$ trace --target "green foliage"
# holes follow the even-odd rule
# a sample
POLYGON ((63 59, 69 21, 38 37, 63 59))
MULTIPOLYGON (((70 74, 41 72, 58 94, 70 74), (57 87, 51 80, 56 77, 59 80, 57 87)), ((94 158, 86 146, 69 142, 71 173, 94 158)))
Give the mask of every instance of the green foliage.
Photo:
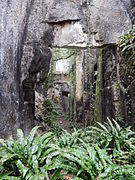
POLYGON ((45 146, 50 140, 53 136, 53 134, 52 133, 48 133, 42 136, 43 137, 36 136, 36 132, 38 128, 39 127, 34 127, 28 136, 25 140, 22 130, 18 130, 18 139, 14 140, 11 138, 7 140, 0 139, 0 145, 2 146, 0 149, 0 179, 6 180, 9 179, 27 179, 31 180, 38 179, 45 179, 46 175, 46 172, 42 169, 41 160, 42 155, 44 151, 45 146), (14 178, 16 177, 21 177, 19 178, 14 178))
POLYGON ((135 142, 134 134, 135 136, 135 132, 132 132, 131 127, 123 128, 121 128, 119 124, 113 119, 112 122, 109 118, 108 120, 108 124, 107 122, 106 126, 100 123, 98 123, 99 127, 91 127, 87 128, 91 134, 92 137, 95 142, 98 142, 98 145, 102 148, 108 148, 109 150, 113 150, 115 149, 120 152, 125 151, 129 151, 133 148, 135 148, 133 144, 134 140, 135 142))
POLYGON ((127 34, 125 34, 122 36, 120 38, 119 44, 123 55, 124 54, 125 54, 126 51, 131 51, 129 50, 134 51, 134 47, 135 43, 134 45, 135 41, 134 43, 135 37, 135 24, 132 29, 129 30, 127 34))
POLYGON ((126 88, 127 87, 129 86, 134 79, 135 75, 135 24, 132 29, 126 34, 124 34, 124 35, 120 37, 119 46, 119 48, 122 58, 120 62, 120 72, 121 80, 126 88))
POLYGON ((110 166, 107 170, 106 168, 106 171, 99 176, 99 179, 106 180, 106 179, 110 180, 114 179, 112 180, 124 180, 122 179, 129 180, 134 180, 135 178, 135 166, 133 165, 122 165, 120 166, 112 164, 114 165, 110 166))
POLYGON ((43 104, 44 109, 43 112, 44 116, 44 120, 47 124, 48 123, 49 126, 52 127, 56 128, 57 127, 53 124, 55 123, 55 125, 58 118, 59 118, 61 114, 60 113, 54 106, 54 105, 53 101, 48 98, 46 98, 43 104))
POLYGON ((32 180, 36 179, 39 180, 45 179, 52 180, 63 180, 71 174, 73 180, 85 180, 89 179, 93 180, 98 179, 98 180, 105 179, 115 179, 113 180, 122 179, 134 179, 135 175, 135 142, 134 133, 129 127, 123 128, 114 120, 109 120, 108 118, 108 123, 105 125, 98 123, 99 127, 89 127, 85 129, 74 130, 74 133, 69 133, 63 129, 58 135, 53 132, 49 132, 41 136, 37 135, 37 131, 38 127, 33 128, 28 137, 25 139, 22 130, 18 130, 18 139, 14 141, 11 137, 9 140, 5 140, 1 139, 0 142, 1 147, 0 150, 0 179, 5 180, 11 179, 32 180))

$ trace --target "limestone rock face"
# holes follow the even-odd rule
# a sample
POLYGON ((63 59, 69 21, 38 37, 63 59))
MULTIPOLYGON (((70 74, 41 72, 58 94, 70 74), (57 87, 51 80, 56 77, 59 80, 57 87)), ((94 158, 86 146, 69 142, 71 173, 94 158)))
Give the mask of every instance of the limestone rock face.
POLYGON ((86 48, 88 45, 93 47, 97 47, 102 46, 108 44, 118 44, 118 38, 123 34, 127 32, 130 27, 131 29, 133 19, 134 9, 134 3, 129 0, 128 1, 122 0, 115 0, 117 1, 109 0, 96 0, 85 2, 87 1, 76 1, 78 0, 70 1, 60 1, 54 0, 50 2, 52 3, 48 3, 48 10, 44 22, 46 22, 53 26, 54 40, 53 46, 58 47, 79 47, 86 48))
POLYGON ((135 23, 135 1, 133 0, 131 0, 131 14, 132 22, 135 23))
POLYGON ((66 21, 74 21, 81 20, 82 16, 81 18, 81 10, 80 6, 81 7, 79 3, 78 4, 73 1, 59 0, 61 1, 56 0, 54 1, 53 2, 48 9, 48 12, 47 12, 45 21, 49 23, 56 23, 66 21))
POLYGON ((131 117, 131 124, 134 129, 135 129, 135 124, 134 120, 135 114, 135 79, 131 84, 129 88, 130 89, 130 93, 131 107, 131 114, 132 112, 131 117))
MULTIPOLYGON (((15 135, 16 133, 16 129, 20 127, 23 128, 26 133, 30 130, 34 123, 35 91, 34 89, 36 84, 44 81, 47 76, 49 69, 51 57, 51 51, 50 47, 53 41, 54 37, 52 30, 49 24, 45 22, 48 17, 48 22, 52 16, 48 15, 56 3, 57 10, 51 11, 56 15, 51 21, 56 21, 57 17, 59 17, 59 21, 69 21, 72 25, 72 20, 79 21, 82 15, 82 11, 79 0, 78 3, 70 1, 69 2, 65 1, 61 1, 37 0, 24 0, 23 2, 20 0, 5 1, 1 0, 0 3, 0 102, 0 133, 1 137, 7 137, 12 134, 15 135), (71 8, 72 13, 69 14, 71 8), (65 4, 67 7, 66 9, 65 4)), ((75 31, 71 31, 76 35, 77 27, 75 31)), ((65 44, 70 44, 70 39, 67 43, 65 44)))
MULTIPOLYGON (((121 111, 125 112, 126 106, 126 100, 124 95, 121 95, 122 106, 120 109, 120 96, 121 92, 119 92, 119 70, 118 68, 119 64, 119 60, 117 48, 118 41, 120 36, 124 34, 132 27, 134 20, 134 1, 127 0, 115 0, 117 1, 109 0, 94 0, 89 3, 88 7, 89 11, 89 32, 90 36, 89 41, 91 47, 98 47, 103 50, 102 53, 102 64, 98 70, 97 74, 101 74, 100 73, 99 70, 102 72, 100 77, 97 75, 96 85, 98 89, 98 85, 99 81, 102 85, 101 90, 95 90, 97 91, 96 95, 95 104, 98 104, 97 109, 95 105, 95 116, 99 117, 98 121, 105 122, 106 117, 113 118, 119 117, 121 111)), ((129 119, 127 118, 127 114, 124 114, 123 119, 129 123, 129 119)), ((134 114, 133 107, 134 102, 132 102, 131 113, 134 114)), ((130 91, 132 98, 132 100, 134 96, 132 91, 130 91)), ((90 74, 96 70, 92 69, 90 74)), ((134 89, 133 87, 130 89, 134 89)), ((131 118, 130 121, 131 124, 131 118)), ((96 58, 95 61, 96 63, 96 58)), ((99 62, 98 65, 99 67, 99 62)))
POLYGON ((26 33, 27 21, 28 19, 32 1, 30 0, 18 1, 14 0, 10 1, 1 0, 0 3, 0 137, 5 137, 11 135, 11 131, 13 135, 16 133, 16 129, 22 125, 22 122, 20 121, 21 117, 20 112, 20 100, 19 96, 20 82, 21 71, 20 66, 22 54, 22 50, 24 41, 24 38, 26 33))
POLYGON ((115 46, 108 46, 103 49, 103 59, 102 76, 103 80, 102 105, 102 120, 106 119, 106 117, 112 118, 116 118, 115 117, 117 110, 117 103, 118 99, 117 94, 117 84, 118 86, 117 77, 117 65, 118 61, 117 52, 117 47, 115 46))
POLYGON ((94 46, 101 46, 105 44, 116 43, 118 42, 118 38, 129 29, 132 25, 130 17, 130 12, 131 4, 130 0, 125 1, 125 0, 121 1, 123 0, 93 0, 90 4, 89 8, 90 16, 90 32, 92 36, 91 39, 91 44, 94 46))
POLYGON ((55 25, 54 32, 54 42, 53 46, 56 47, 73 47, 78 48, 76 47, 82 48, 86 48, 87 46, 87 34, 83 32, 83 30, 82 26, 79 22, 75 22, 71 23, 71 22, 69 23, 65 23, 62 25, 55 25))
POLYGON ((54 29, 53 34, 54 32, 54 41, 53 46, 58 47, 80 47, 82 48, 87 46, 87 28, 88 30, 87 24, 87 20, 85 12, 84 14, 84 9, 81 4, 81 2, 76 0, 74 1, 68 1, 64 0, 56 1, 58 0, 53 0, 48 9, 48 11, 46 15, 45 22, 49 23, 54 29))
POLYGON ((7 137, 11 134, 15 136, 17 128, 23 128, 26 133, 31 129, 34 123, 34 88, 35 84, 39 81, 43 81, 47 75, 49 70, 49 66, 51 58, 51 51, 49 47, 52 39, 51 30, 49 36, 45 36, 48 31, 46 24, 42 24, 43 16, 45 17, 46 10, 45 5, 45 1, 41 1, 25 0, 23 1, 19 0, 5 1, 1 0, 0 3, 0 137, 7 137))
MULTIPOLYGON (((27 134, 34 124, 35 102, 35 86, 45 80, 48 74, 52 55, 51 48, 52 46, 56 47, 81 48, 105 46, 109 44, 117 44, 119 35, 120 36, 127 31, 135 20, 135 4, 134 0, 95 0, 91 1, 81 0, 34 0, 1 0, 0 3, 0 137, 7 137, 11 135, 15 136, 17 128, 21 127, 27 134)), ((87 82, 90 82, 93 64, 96 64, 97 58, 93 59, 87 59, 89 72, 86 78, 87 82)), ((106 68, 103 76, 109 76, 108 68, 106 68)), ((111 81, 105 79, 106 83, 105 84, 111 81)), ((109 62, 105 65, 110 67, 109 62)), ((113 64, 113 56, 111 62, 113 64)))
POLYGON ((35 111, 35 88, 37 84, 41 83, 45 82, 44 81, 47 77, 49 71, 52 54, 51 49, 50 47, 53 41, 54 37, 51 29, 48 24, 44 23, 43 22, 47 12, 47 5, 45 1, 40 0, 35 0, 32 6, 27 24, 27 32, 24 45, 23 48, 23 54, 21 62, 21 74, 22 72, 21 78, 23 102, 22 105, 23 113, 23 119, 28 119, 26 120, 28 121, 23 123, 23 130, 24 128, 26 134, 30 131, 32 126, 34 125, 35 111))

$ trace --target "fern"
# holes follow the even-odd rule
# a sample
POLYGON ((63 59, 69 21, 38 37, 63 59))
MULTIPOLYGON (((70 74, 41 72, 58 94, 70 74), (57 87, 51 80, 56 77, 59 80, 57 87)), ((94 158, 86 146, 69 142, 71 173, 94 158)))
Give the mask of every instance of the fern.
POLYGON ((40 137, 36 135, 36 134, 38 127, 34 127, 27 138, 24 138, 24 136, 22 130, 18 130, 18 138, 17 140, 13 140, 11 137, 9 140, 3 141, 5 140, 0 140, 0 143, 2 147, 0 150, 1 155, 0 156, 0 165, 4 168, 0 168, 0 174, 6 176, 3 174, 7 173, 9 177, 10 176, 11 176, 11 178, 13 173, 16 177, 18 176, 22 178, 23 179, 31 179, 33 176, 33 178, 40 174, 42 176, 43 176, 41 172, 40 171, 41 160, 42 150, 44 149, 45 143, 49 143, 48 142, 52 136, 52 133, 48 133, 40 138, 40 137), (43 147, 43 143, 44 141, 44 145, 43 147))
POLYGON ((58 135, 53 132, 49 132, 41 136, 37 134, 38 127, 33 128, 28 137, 24 137, 22 130, 18 130, 18 139, 14 140, 11 138, 7 140, 0 139, 0 143, 1 146, 0 151, 0 179, 4 180, 13 179, 29 180, 40 179, 61 180, 72 175, 72 179, 76 180, 99 179, 123 179, 121 178, 130 179, 134 179, 135 175, 135 139, 134 137, 135 133, 131 129, 131 127, 123 128, 114 120, 108 120, 108 124, 104 125, 99 123, 97 127, 89 127, 85 129, 76 130, 72 133, 62 130, 58 135))

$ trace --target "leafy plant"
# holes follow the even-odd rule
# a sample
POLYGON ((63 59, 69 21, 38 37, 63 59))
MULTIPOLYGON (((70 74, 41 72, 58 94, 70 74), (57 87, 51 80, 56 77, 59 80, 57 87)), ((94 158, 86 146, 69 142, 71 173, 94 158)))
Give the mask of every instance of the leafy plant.
MULTIPOLYGON (((47 162, 46 163, 44 167, 46 171, 50 171, 55 170, 60 173, 62 169, 67 174, 72 174, 74 178, 80 178, 88 180, 86 179, 89 177, 94 180, 100 173, 104 172, 105 169, 111 164, 112 164, 110 157, 107 155, 106 150, 103 150, 98 147, 98 145, 95 145, 91 146, 85 143, 82 139, 78 139, 80 142, 80 146, 79 144, 74 142, 72 145, 68 142, 69 138, 65 141, 64 139, 65 147, 63 143, 61 146, 61 143, 56 143, 59 145, 54 144, 50 144, 50 148, 48 152, 48 154, 45 152, 43 160, 47 162)), ((56 178, 56 171, 54 175, 52 176, 56 178)))
POLYGON ((50 99, 46 98, 43 104, 44 109, 43 112, 44 116, 44 120, 47 124, 48 123, 49 126, 51 127, 55 126, 53 125, 57 123, 56 122, 61 115, 59 111, 57 110, 56 109, 54 106, 53 100, 52 102, 50 99))
POLYGON ((120 74, 121 80, 125 87, 127 88, 131 83, 134 79, 135 75, 135 24, 132 29, 129 30, 129 32, 120 37, 119 44, 119 50, 122 58, 120 60, 120 74))
POLYGON ((121 179, 134 179, 135 175, 135 165, 134 161, 135 157, 135 142, 134 133, 130 127, 124 128, 120 127, 118 123, 114 120, 109 120, 108 118, 108 123, 105 125, 98 123, 99 127, 89 127, 85 129, 74 130, 72 134, 64 130, 57 134, 53 132, 49 132, 41 136, 37 134, 38 127, 33 128, 28 137, 24 137, 22 130, 18 130, 18 139, 14 141, 11 137, 9 140, 5 140, 1 139, 0 142, 1 147, 0 150, 0 179, 5 180, 11 179, 16 180, 40 180, 44 179, 51 180, 63 180, 68 178, 76 180, 89 180, 114 179, 114 180, 121 179))
POLYGON ((134 180, 135 178, 135 165, 120 165, 122 166, 118 165, 114 165, 113 163, 113 165, 108 168, 107 168, 105 172, 99 175, 98 179, 102 179, 105 180, 103 179, 107 180, 106 179, 110 180, 114 179, 112 180, 116 180, 120 179, 118 180, 125 179, 134 180))
POLYGON ((38 179, 38 176, 40 176, 40 179, 44 179, 45 177, 46 172, 42 169, 41 162, 41 157, 46 144, 49 142, 53 135, 52 133, 47 133, 41 137, 37 136, 36 137, 36 132, 38 128, 39 127, 34 127, 28 136, 25 140, 22 130, 18 129, 18 139, 14 141, 11 137, 9 140, 5 140, 1 139, 0 141, 0 145, 2 146, 0 150, 0 167, 1 165, 0 172, 0 178, 6 179, 14 177, 21 177, 21 179, 38 179))
POLYGON ((93 139, 93 141, 98 143, 98 145, 102 148, 108 148, 108 150, 114 150, 114 149, 120 152, 125 151, 130 151, 130 150, 135 148, 135 136, 134 138, 135 132, 132 131, 130 126, 126 128, 121 128, 117 122, 113 119, 112 122, 109 118, 108 120, 108 124, 107 122, 106 126, 100 123, 98 123, 99 127, 89 127, 87 132, 90 134, 93 139))

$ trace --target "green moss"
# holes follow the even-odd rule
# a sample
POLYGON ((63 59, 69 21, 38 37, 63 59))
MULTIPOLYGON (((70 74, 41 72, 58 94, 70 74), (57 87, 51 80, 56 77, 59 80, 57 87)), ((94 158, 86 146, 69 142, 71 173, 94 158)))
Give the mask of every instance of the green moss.
MULTIPOLYGON (((53 48, 53 55, 51 65, 50 72, 48 77, 45 83, 46 91, 49 88, 53 87, 54 81, 56 80, 55 75, 55 68, 57 60, 68 59, 69 61, 69 69, 68 73, 69 77, 70 91, 69 103, 68 112, 69 116, 72 121, 72 122, 76 123, 76 63, 77 51, 76 49, 58 48, 53 48)), ((47 105, 47 107, 51 109, 48 109, 46 108, 47 111, 51 112, 52 107, 50 108, 51 107, 47 105)), ((59 103, 57 98, 56 101, 54 99, 53 102, 57 103, 59 103)), ((50 114, 49 115, 50 117, 50 114)), ((52 116, 53 118, 53 115, 52 116)))
POLYGON ((69 101, 69 108, 70 120, 71 118, 73 122, 76 123, 76 94, 75 96, 76 92, 76 60, 77 52, 78 51, 74 50, 74 55, 71 59, 70 62, 70 66, 69 70, 70 69, 69 73, 70 77, 70 85, 71 89, 69 101))
MULTIPOLYGON (((56 63, 58 60, 67 59, 69 60, 69 76, 70 90, 69 105, 68 109, 69 111, 68 113, 70 117, 71 120, 72 118, 72 122, 76 122, 76 89, 76 61, 77 51, 76 49, 58 48, 53 48, 53 52, 52 61, 51 63, 50 72, 48 77, 44 84, 46 91, 50 88, 52 88, 55 80, 55 71, 56 63)), ((59 103, 57 98, 56 102, 53 99, 53 102, 57 103, 59 103)), ((51 111, 46 108, 48 112, 49 111, 50 112, 51 111)), ((49 109, 53 109, 52 107, 49 109)), ((48 105, 47 106, 48 108, 48 105)))
POLYGON ((96 83, 96 92, 95 103, 94 118, 94 122, 97 123, 95 122, 100 122, 102 117, 102 109, 101 105, 102 97, 103 86, 102 77, 102 62, 103 64, 102 55, 102 48, 100 51, 98 62, 98 73, 96 83))
POLYGON ((123 117, 122 116, 122 107, 121 109, 123 102, 121 101, 120 92, 120 87, 118 83, 114 84, 114 91, 116 92, 118 100, 117 101, 115 105, 116 111, 115 117, 116 121, 122 125, 123 125, 124 121, 123 117))
MULTIPOLYGON (((57 60, 64 59, 65 59, 73 55, 74 58, 75 50, 71 49, 61 48, 53 48, 53 54, 51 64, 49 73, 48 77, 45 81, 44 84, 44 89, 46 93, 48 89, 52 87, 53 87, 55 73, 55 69, 57 60)), ((72 57, 70 58, 69 59, 69 60, 73 58, 72 57)))
POLYGON ((44 108, 43 112, 44 116, 44 122, 47 123, 51 128, 53 124, 56 123, 56 122, 60 117, 61 116, 60 111, 59 113, 57 109, 55 109, 54 104, 55 103, 51 100, 47 98, 44 100, 43 106, 44 108))
POLYGON ((52 59, 55 61, 57 61, 61 59, 67 59, 70 55, 74 54, 74 50, 65 48, 53 48, 53 54, 52 59))

